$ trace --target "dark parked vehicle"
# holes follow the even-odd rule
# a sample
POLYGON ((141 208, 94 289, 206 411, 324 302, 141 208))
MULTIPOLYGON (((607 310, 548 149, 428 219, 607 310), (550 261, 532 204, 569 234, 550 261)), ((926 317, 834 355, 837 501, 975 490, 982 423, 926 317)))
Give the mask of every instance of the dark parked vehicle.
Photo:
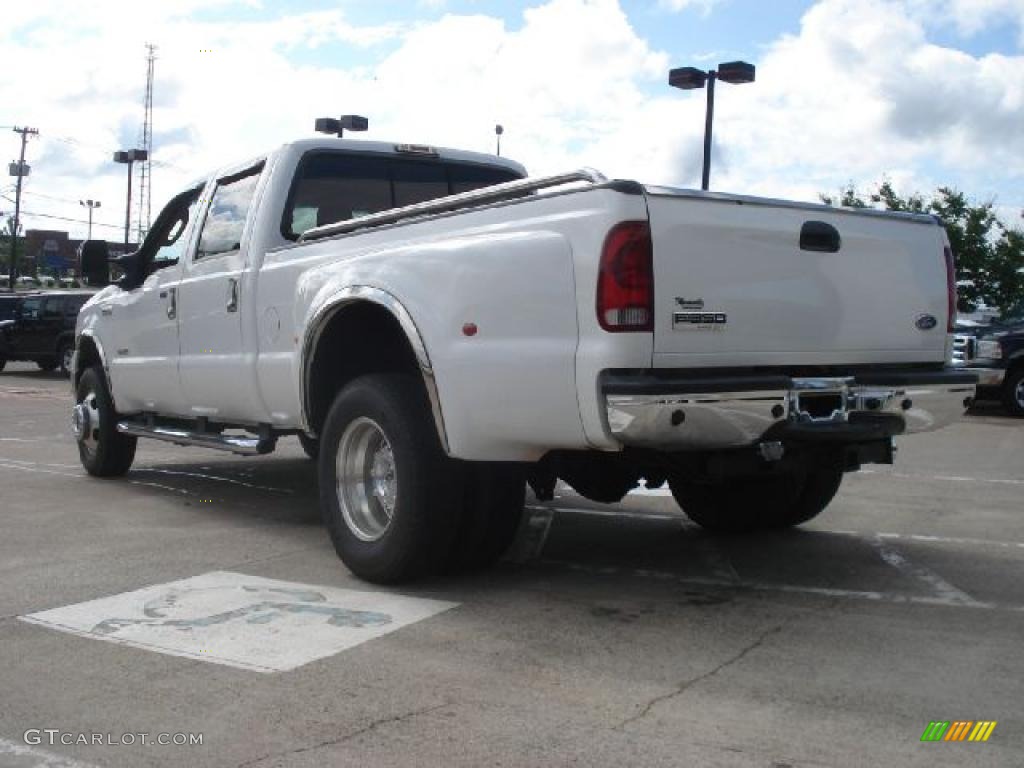
POLYGON ((0 293, 0 323, 16 320, 18 307, 27 294, 13 294, 9 293, 5 294, 0 293))
POLYGON ((978 328, 959 328, 954 341, 954 362, 979 376, 977 398, 981 400, 1001 400, 1008 411, 1015 416, 1024 417, 1024 318, 1017 317, 978 328))
POLYGON ((69 375, 74 347, 74 331, 79 310, 94 293, 91 291, 53 291, 8 297, 12 300, 4 303, 2 312, 11 314, 10 319, 0 320, 0 370, 10 361, 33 361, 43 370, 48 371, 59 368, 63 374, 69 375))

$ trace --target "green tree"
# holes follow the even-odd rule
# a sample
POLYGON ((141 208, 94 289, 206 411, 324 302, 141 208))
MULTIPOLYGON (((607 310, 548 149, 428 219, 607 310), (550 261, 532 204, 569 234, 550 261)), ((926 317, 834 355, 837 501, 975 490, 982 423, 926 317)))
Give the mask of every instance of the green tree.
POLYGON ((930 199, 916 193, 902 198, 888 181, 883 181, 872 194, 862 195, 852 183, 841 189, 838 197, 823 194, 820 199, 827 204, 858 208, 879 207, 887 210, 934 214, 944 223, 956 260, 960 311, 971 311, 980 304, 998 308, 1003 314, 1024 302, 1024 232, 1008 227, 997 218, 992 202, 973 205, 963 193, 949 187, 940 187, 930 199))

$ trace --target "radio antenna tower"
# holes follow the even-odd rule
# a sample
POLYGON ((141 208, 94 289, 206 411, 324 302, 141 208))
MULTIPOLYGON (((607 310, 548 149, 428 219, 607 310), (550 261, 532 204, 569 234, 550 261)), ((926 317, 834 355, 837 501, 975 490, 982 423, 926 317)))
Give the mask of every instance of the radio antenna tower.
POLYGON ((144 108, 144 118, 138 148, 146 150, 148 158, 138 164, 139 181, 138 186, 139 190, 137 224, 137 242, 141 243, 149 229, 151 221, 151 170, 152 146, 152 117, 153 101, 154 67, 157 46, 151 43, 146 43, 146 50, 147 73, 144 108))

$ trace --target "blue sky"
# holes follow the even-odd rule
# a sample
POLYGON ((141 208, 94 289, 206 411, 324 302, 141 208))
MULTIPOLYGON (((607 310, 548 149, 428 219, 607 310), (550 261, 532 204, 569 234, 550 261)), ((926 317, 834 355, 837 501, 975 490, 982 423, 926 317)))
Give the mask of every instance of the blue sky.
MULTIPOLYGON (((352 110, 370 116, 370 138, 491 150, 495 122, 505 125, 504 150, 538 174, 590 164, 611 175, 682 186, 698 185, 704 95, 667 88, 668 68, 742 58, 759 66, 756 84, 723 88, 716 109, 713 189, 812 200, 851 181, 865 189, 887 177, 905 192, 929 192, 941 183, 957 186, 978 200, 995 200, 1003 217, 1018 224, 1024 203, 1024 0, 531 0, 527 3, 479 0, 310 0, 287 2, 248 0, 189 0, 140 4, 127 0, 97 0, 86 15, 75 0, 39 0, 9 9, 0 42, 23 67, 0 70, 0 125, 28 124, 41 128, 30 148, 26 207, 34 212, 80 219, 78 197, 115 200, 122 194, 123 170, 110 164, 109 152, 133 141, 140 125, 145 41, 159 45, 155 124, 154 211, 187 180, 221 165, 310 134, 313 117, 352 110)), ((12 160, 17 148, 13 133, 6 145, 12 160)))

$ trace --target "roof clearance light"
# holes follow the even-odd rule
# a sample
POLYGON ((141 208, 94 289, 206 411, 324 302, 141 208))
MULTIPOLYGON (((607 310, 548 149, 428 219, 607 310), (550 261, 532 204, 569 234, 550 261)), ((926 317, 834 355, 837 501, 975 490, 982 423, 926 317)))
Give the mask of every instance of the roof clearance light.
POLYGON ((435 157, 439 154, 436 148, 427 145, 417 144, 395 144, 395 150, 401 153, 414 154, 435 157))

